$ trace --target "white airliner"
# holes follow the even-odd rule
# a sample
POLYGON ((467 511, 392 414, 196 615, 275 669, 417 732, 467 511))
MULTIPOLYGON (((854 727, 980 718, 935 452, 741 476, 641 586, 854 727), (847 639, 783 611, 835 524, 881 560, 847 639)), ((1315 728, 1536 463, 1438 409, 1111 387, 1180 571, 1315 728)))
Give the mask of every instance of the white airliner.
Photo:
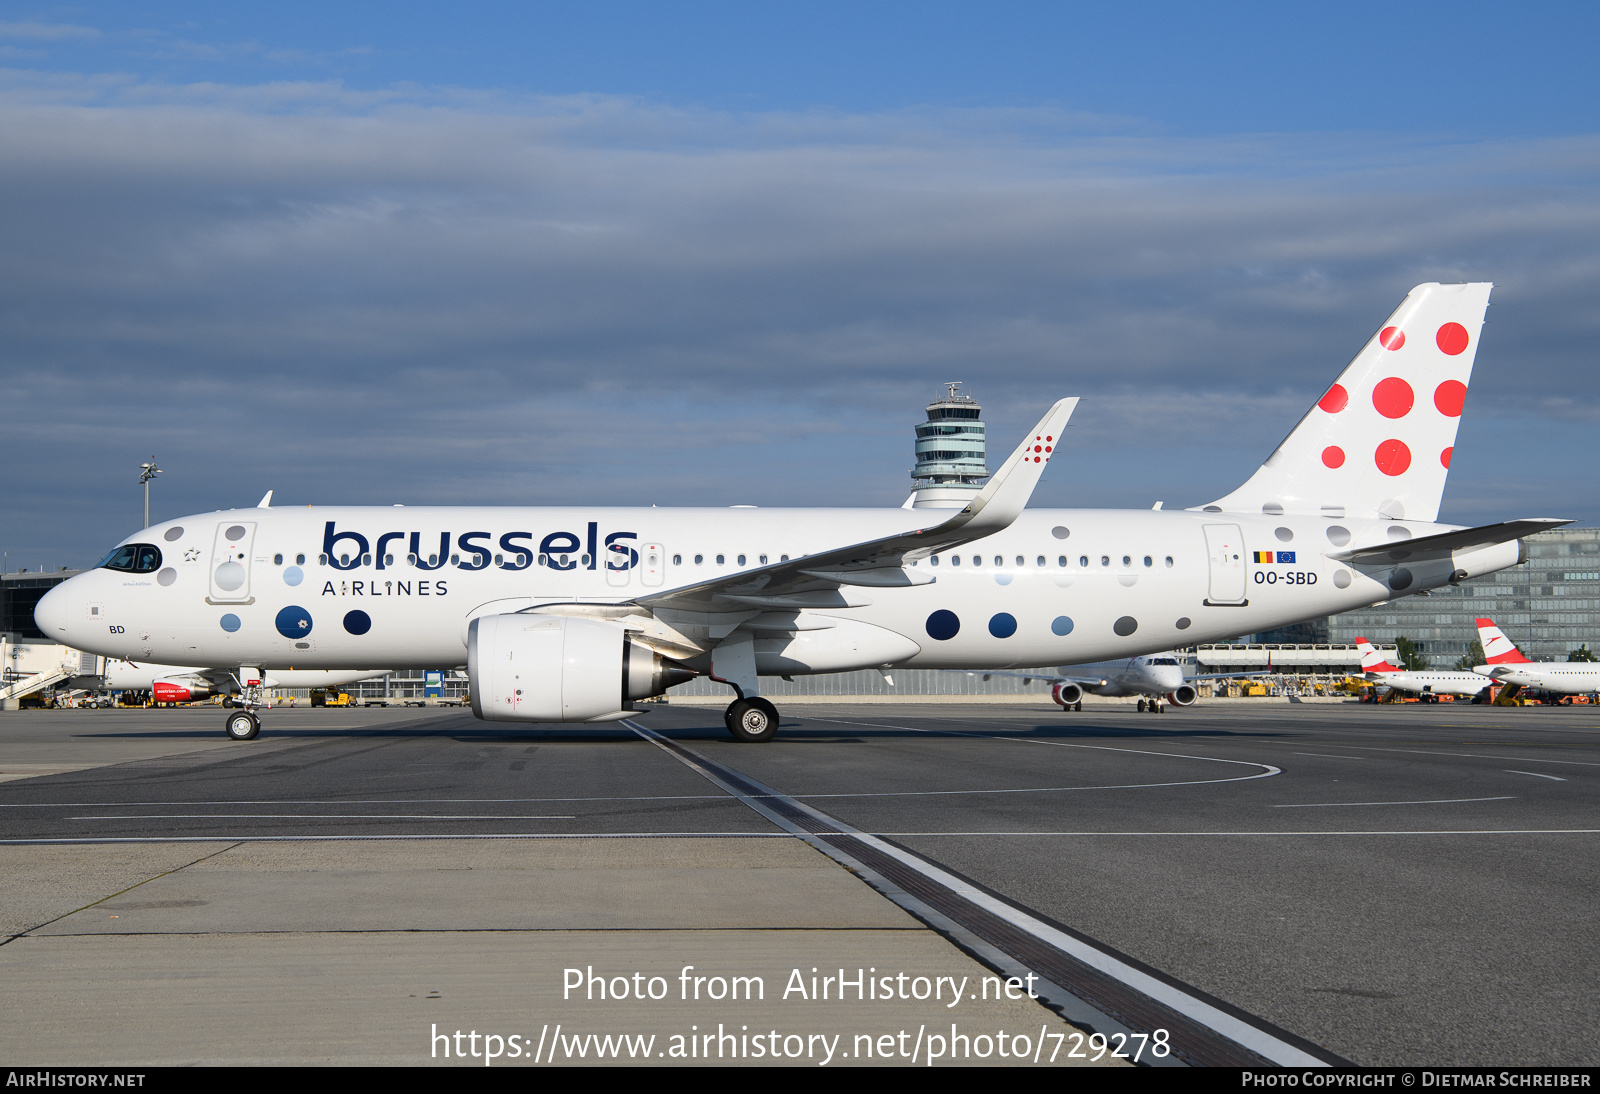
MULTIPOLYGON (((149 691, 156 702, 188 702, 237 692, 239 688, 233 673, 226 669, 159 665, 107 658, 101 678, 103 688, 112 691, 149 691)), ((388 669, 337 672, 299 669, 274 669, 261 682, 265 688, 326 688, 379 677, 388 674, 388 669)))
POLYGON ((1438 670, 1405 670, 1393 664, 1364 637, 1357 637, 1356 642, 1362 657, 1361 667, 1368 681, 1405 692, 1417 694, 1425 701, 1437 702, 1436 696, 1446 694, 1478 697, 1487 692, 1489 685, 1483 677, 1472 671, 1438 670))
POLYGON ((1487 664, 1475 667, 1474 672, 1509 687, 1537 689, 1559 694, 1585 694, 1600 691, 1600 664, 1592 662, 1533 662, 1525 658, 1511 641, 1490 618, 1477 618, 1476 623, 1487 664))
POLYGON ((1138 697, 1137 711, 1163 713, 1165 702, 1181 707, 1191 706, 1199 699, 1199 692, 1193 685, 1196 681, 1238 678, 1262 674, 1258 672, 1237 672, 1186 676, 1183 667, 1184 657, 1176 649, 1103 663, 1060 667, 1059 674, 1042 673, 1026 674, 1015 673, 985 674, 985 680, 991 675, 1020 676, 1026 680, 1038 679, 1052 683, 1051 699, 1066 710, 1082 711, 1082 700, 1085 694, 1103 697, 1138 697))
MULTIPOLYGON (((700 673, 733 688, 726 725, 738 740, 769 740, 779 721, 759 678, 887 667, 994 669, 1121 658, 1278 627, 1494 572, 1522 558, 1521 536, 1568 521, 1522 520, 1470 529, 1435 523, 1491 285, 1430 283, 1415 288, 1263 465, 1238 489, 1216 502, 1184 511, 1024 510, 1078 400, 1056 402, 969 505, 935 525, 921 509, 265 507, 192 515, 130 535, 95 569, 65 581, 40 600, 35 617, 46 636, 110 657, 237 666, 252 708, 266 669, 468 666, 473 713, 489 721, 597 723, 637 714, 632 704, 700 673)), ((251 739, 260 724, 250 708, 227 718, 230 736, 251 739)))

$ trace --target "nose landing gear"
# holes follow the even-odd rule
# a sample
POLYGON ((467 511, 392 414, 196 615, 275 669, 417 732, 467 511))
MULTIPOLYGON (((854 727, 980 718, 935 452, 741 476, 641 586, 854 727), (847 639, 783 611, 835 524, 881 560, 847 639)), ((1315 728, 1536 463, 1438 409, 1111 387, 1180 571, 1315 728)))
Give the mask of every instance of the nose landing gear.
POLYGON ((239 709, 228 715, 225 721, 225 731, 230 739, 237 741, 253 740, 260 732, 260 721, 255 712, 262 705, 264 688, 261 676, 257 670, 242 668, 236 680, 240 689, 240 695, 235 704, 239 709))
POLYGON ((253 739, 258 735, 260 728, 259 719, 251 712, 247 710, 242 710, 230 714, 225 721, 226 734, 232 739, 238 741, 245 741, 253 739))

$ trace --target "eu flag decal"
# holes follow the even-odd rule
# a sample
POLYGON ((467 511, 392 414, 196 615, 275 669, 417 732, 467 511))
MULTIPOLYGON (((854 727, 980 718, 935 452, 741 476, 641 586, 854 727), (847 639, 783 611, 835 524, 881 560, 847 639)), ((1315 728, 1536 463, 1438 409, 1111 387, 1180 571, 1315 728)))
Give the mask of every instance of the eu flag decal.
POLYGON ((1295 552, 1291 551, 1278 551, 1276 561, 1281 564, 1295 564, 1295 552))
POLYGON ((1258 551, 1253 553, 1253 561, 1258 564, 1272 564, 1274 560, 1274 553, 1270 551, 1258 551))

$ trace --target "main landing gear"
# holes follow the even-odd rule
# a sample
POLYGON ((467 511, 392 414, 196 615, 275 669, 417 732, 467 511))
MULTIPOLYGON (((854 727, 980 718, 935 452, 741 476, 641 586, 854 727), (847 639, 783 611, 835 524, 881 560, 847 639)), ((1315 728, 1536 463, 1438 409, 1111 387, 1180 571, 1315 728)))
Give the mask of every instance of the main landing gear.
POLYGON ((1153 699, 1148 701, 1141 699, 1137 703, 1137 711, 1142 713, 1147 711, 1154 713, 1163 713, 1163 705, 1159 700, 1153 699))
POLYGON ((779 715, 774 705, 760 696, 736 700, 725 711, 725 723, 730 734, 737 741, 748 743, 757 743, 769 741, 775 736, 779 723, 779 715))

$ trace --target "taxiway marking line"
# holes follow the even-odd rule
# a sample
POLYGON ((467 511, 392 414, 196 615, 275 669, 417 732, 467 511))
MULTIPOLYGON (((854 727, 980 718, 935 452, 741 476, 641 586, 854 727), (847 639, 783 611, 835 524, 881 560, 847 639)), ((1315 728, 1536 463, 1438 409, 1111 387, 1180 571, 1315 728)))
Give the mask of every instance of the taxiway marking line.
POLYGON ((1517 773, 1554 781, 1569 781, 1566 779, 1551 775, 1540 773, 1520 771, 1512 769, 1504 769, 1509 773, 1517 773))
MULTIPOLYGON (((765 798, 783 803, 791 810, 803 813, 841 835, 851 836, 1003 921, 1224 1037, 1273 1062, 1288 1066, 1327 1066, 1327 1062, 1286 1041, 1173 985, 1143 972, 1092 945, 1047 924, 909 852, 776 791, 741 772, 733 772, 765 798)), ((630 719, 622 722, 650 742, 672 755, 764 816, 837 860, 848 857, 821 838, 825 833, 810 832, 721 777, 717 770, 726 768, 630 719)), ((948 919, 881 877, 897 903, 919 905, 919 918, 948 919)))
POLYGON ((1324 754, 1300 752, 1295 752, 1294 755, 1305 756, 1328 758, 1334 758, 1358 760, 1363 760, 1367 757, 1361 757, 1333 754, 1324 754))
POLYGON ((113 819, 359 819, 463 821, 482 820, 488 821, 577 819, 572 815, 505 815, 499 814, 465 815, 409 814, 243 814, 215 813, 211 814, 173 814, 121 815, 107 814, 65 818, 74 821, 95 821, 113 819))
POLYGON ((1568 765, 1600 767, 1600 762, 1572 761, 1552 759, 1540 757, 1495 756, 1480 754, 1467 754, 1437 751, 1387 748, 1376 746, 1351 745, 1350 747, 1374 751, 1416 754, 1451 756, 1469 758, 1484 758, 1502 761, 1508 758, 1520 762, 1538 762, 1568 765))
POLYGON ((823 721, 838 724, 895 729, 900 731, 1006 741, 1017 743, 1107 751, 1250 766, 1265 769, 1257 774, 1230 779, 1210 780, 1186 783, 1156 784, 1151 785, 1197 785, 1255 779, 1274 776, 1282 773, 1282 769, 1261 762, 1161 752, 1148 750, 1089 745, 1070 742, 1038 740, 1009 736, 1002 732, 989 733, 955 730, 938 730, 812 717, 810 721, 823 721))
MULTIPOLYGON (((194 836, 85 836, 0 839, 0 846, 121 844, 158 844, 208 842, 243 843, 264 842, 321 842, 344 841, 638 839, 679 838, 710 839, 730 838, 793 839, 795 834, 785 831, 650 831, 644 832, 572 832, 464 833, 297 835, 222 834, 194 836)), ((1018 838, 1041 837, 1160 837, 1251 837, 1382 836, 1600 835, 1600 829, 1477 829, 1469 830, 1317 830, 1257 831, 1232 830, 1204 831, 1098 831, 1088 830, 1012 831, 875 831, 869 835, 891 838, 912 837, 997 837, 1018 838)))
POLYGON ((1310 808, 1409 805, 1464 803, 1505 800, 1515 800, 1515 795, 1477 798, 1374 802, 1310 803, 1282 804, 1270 806, 1274 808, 1310 808))

